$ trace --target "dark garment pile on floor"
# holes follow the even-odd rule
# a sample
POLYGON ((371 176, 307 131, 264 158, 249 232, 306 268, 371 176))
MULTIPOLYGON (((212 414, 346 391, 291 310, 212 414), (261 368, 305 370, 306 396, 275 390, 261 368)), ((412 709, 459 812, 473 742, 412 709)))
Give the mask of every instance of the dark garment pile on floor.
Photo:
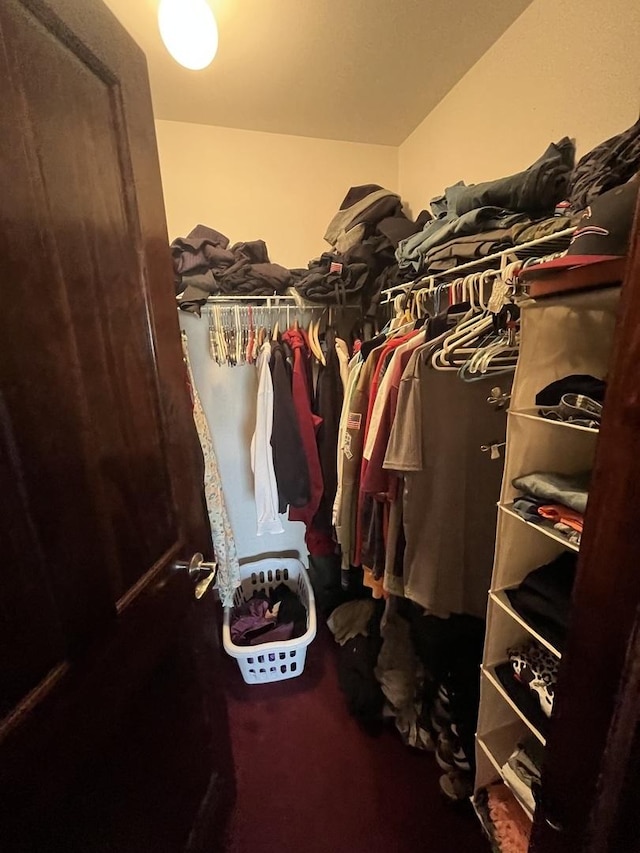
POLYGON ((441 790, 452 799, 462 799, 471 795, 475 768, 475 732, 477 727, 480 692, 480 666, 484 644, 485 620, 466 614, 453 614, 447 618, 441 618, 427 613, 415 603, 407 603, 406 609, 411 625, 411 634, 417 654, 424 668, 423 716, 428 715, 433 737, 436 742, 436 761, 444 773, 440 780, 441 790))
POLYGON ((479 700, 479 677, 484 635, 484 621, 471 616, 454 615, 447 619, 427 615, 416 604, 392 595, 387 601, 368 598, 350 601, 337 607, 326 622, 338 645, 338 669, 340 685, 350 714, 366 727, 387 721, 392 722, 406 745, 419 750, 435 752, 438 765, 445 772, 440 781, 441 790, 452 800, 466 799, 472 791, 474 760, 474 738, 479 700))
POLYGON ((281 642, 301 636, 307 631, 307 611, 297 595, 286 584, 282 583, 267 594, 263 592, 256 592, 251 599, 233 608, 231 616, 230 632, 233 643, 240 646, 256 645, 268 642, 281 642))
POLYGON ((380 629, 380 621, 383 608, 383 602, 364 599, 365 600, 347 602, 336 609, 327 623, 338 644, 338 679, 350 714, 367 728, 381 722, 384 700, 384 696, 375 672, 382 644, 380 629))
POLYGON ((229 721, 237 779, 237 798, 225 853, 263 853, 303 851, 309 853, 414 853, 420 849, 434 853, 488 853, 486 840, 468 801, 453 809, 441 794, 438 782, 440 773, 431 755, 406 748, 392 728, 380 728, 375 737, 349 714, 339 686, 335 658, 340 651, 326 627, 320 623, 316 640, 309 646, 305 668, 299 678, 266 685, 245 685, 232 658, 223 661, 222 674, 228 698, 229 721))
POLYGON ((292 282, 291 272, 281 266, 270 262, 266 245, 262 240, 237 243, 229 248, 229 239, 224 235, 204 225, 197 225, 186 238, 178 238, 171 243, 176 291, 178 295, 182 294, 179 304, 181 309, 198 313, 208 296, 219 294, 225 295, 266 296, 284 292, 292 282))
POLYGON ((351 187, 324 235, 332 250, 309 262, 308 270, 294 270, 295 287, 303 298, 315 302, 333 304, 361 304, 364 317, 374 317, 382 288, 393 283, 397 270, 395 250, 399 242, 422 228, 423 218, 414 223, 402 212, 402 202, 399 196, 377 185, 351 187))

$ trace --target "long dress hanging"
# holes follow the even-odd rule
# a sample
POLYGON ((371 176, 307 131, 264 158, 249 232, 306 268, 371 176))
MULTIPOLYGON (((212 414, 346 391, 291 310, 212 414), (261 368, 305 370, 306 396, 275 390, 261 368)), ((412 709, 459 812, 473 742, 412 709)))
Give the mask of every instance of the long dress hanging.
POLYGON ((182 331, 182 346, 192 392, 193 406, 193 416, 204 458, 204 490, 217 566, 217 586, 223 606, 232 606, 234 592, 240 585, 240 573, 235 540, 228 516, 221 479, 210 430, 196 387, 189 357, 186 334, 182 331))

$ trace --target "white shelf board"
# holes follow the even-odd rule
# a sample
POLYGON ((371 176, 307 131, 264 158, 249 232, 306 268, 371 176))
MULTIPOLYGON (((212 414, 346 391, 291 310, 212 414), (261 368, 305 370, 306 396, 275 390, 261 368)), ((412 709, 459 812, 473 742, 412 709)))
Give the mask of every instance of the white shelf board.
POLYGON ((533 529, 537 530, 544 535, 562 544, 567 548, 578 553, 580 547, 569 541, 562 533, 553 529, 553 525, 546 521, 541 519, 541 523, 534 523, 526 520, 512 509, 512 504, 508 504, 498 503, 499 510, 533 529))
POLYGON ((483 675, 501 696, 503 699, 526 725, 542 744, 546 746, 546 739, 514 702, 503 687, 500 681, 494 672, 493 667, 488 667, 483 664, 481 670, 483 675))
POLYGON ((507 248, 496 253, 475 259, 433 275, 423 275, 411 281, 399 284, 381 291, 381 295, 387 295, 395 291, 399 292, 408 290, 417 287, 433 278, 439 282, 446 281, 450 282, 464 273, 483 270, 494 266, 499 267, 503 258, 525 259, 531 257, 539 257, 564 251, 568 248, 571 237, 577 228, 573 226, 531 241, 507 248), (537 250, 543 248, 542 253, 537 250))
POLYGON ((489 592, 490 598, 517 623, 521 626, 535 639, 542 645, 552 652, 556 657, 561 658, 562 654, 547 640, 540 634, 524 619, 517 612, 512 606, 508 598, 504 589, 489 592))
POLYGON ((533 408, 531 409, 509 410, 508 414, 515 417, 527 419, 555 427, 570 429, 592 434, 597 436, 599 433, 599 429, 595 429, 563 421, 552 420, 538 415, 538 409, 533 408))
POLYGON ((477 741, 479 745, 485 754, 491 764, 494 768, 497 774, 502 778, 501 767, 488 745, 482 736, 478 735, 477 737, 477 741))

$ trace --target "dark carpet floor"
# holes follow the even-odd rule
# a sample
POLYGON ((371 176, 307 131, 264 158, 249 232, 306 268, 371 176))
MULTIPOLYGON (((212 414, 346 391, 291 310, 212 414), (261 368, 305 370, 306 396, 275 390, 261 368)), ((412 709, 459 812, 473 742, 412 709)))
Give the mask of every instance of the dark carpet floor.
POLYGON ((410 853, 459 853, 487 853, 488 848, 469 803, 452 805, 442 797, 437 780, 441 773, 433 756, 406 748, 392 728, 375 737, 364 732, 348 713, 338 684, 333 637, 323 625, 309 650, 304 674, 296 679, 269 685, 245 685, 235 661, 226 657, 225 667, 231 732, 238 787, 237 803, 230 827, 227 853, 410 853))

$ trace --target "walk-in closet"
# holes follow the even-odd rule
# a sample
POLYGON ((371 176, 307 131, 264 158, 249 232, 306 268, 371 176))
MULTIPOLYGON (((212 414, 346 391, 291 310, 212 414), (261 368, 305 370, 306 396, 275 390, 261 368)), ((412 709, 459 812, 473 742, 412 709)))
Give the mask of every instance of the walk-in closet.
POLYGON ((4 557, 0 565, 0 848, 5 853, 274 853, 640 853, 640 578, 640 6, 630 0, 367 1, 357 0, 4 0, 0 7, 0 74, 6 95, 0 132, 0 251, 5 296, 0 319, 0 460, 4 557))

